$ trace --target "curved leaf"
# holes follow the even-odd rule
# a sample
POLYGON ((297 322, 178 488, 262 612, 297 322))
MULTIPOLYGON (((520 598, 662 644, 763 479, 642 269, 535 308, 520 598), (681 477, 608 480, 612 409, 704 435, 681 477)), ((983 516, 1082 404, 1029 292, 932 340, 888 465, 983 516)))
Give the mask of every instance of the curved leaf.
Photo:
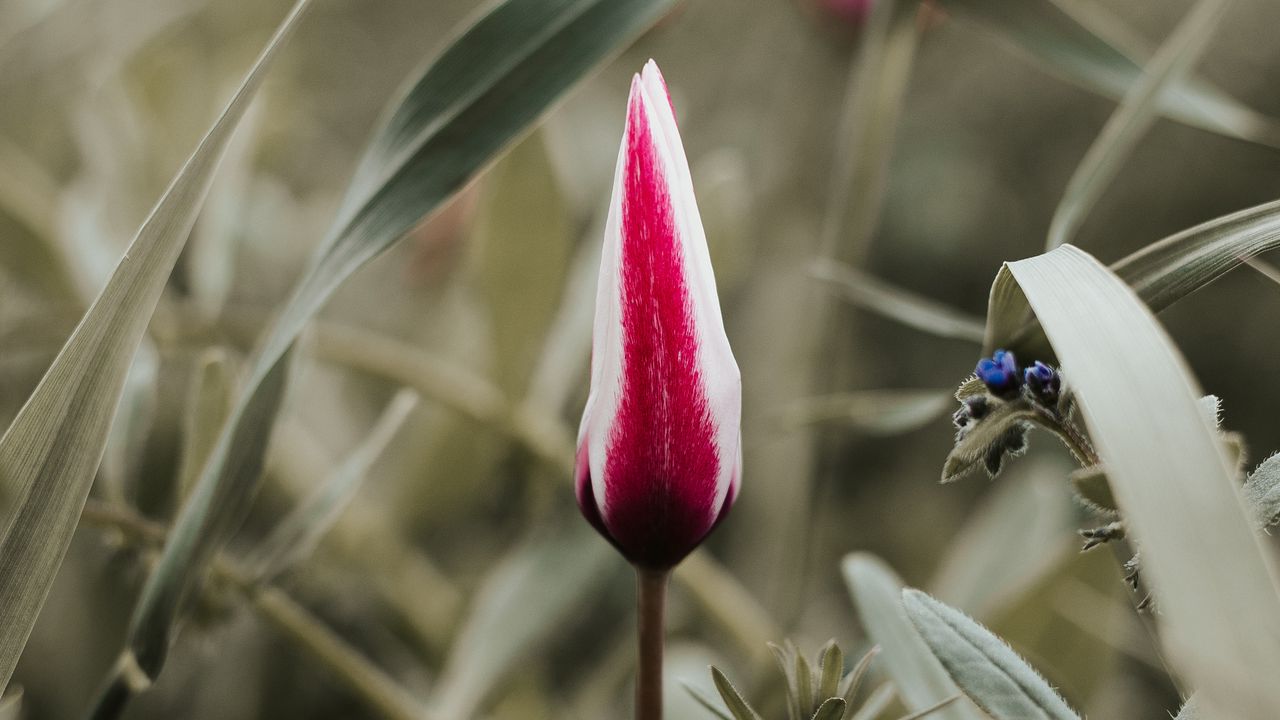
POLYGON ((382 252, 456 191, 489 160, 526 130, 569 86, 660 16, 673 0, 507 0, 496 5, 458 36, 399 101, 362 160, 336 223, 259 349, 244 389, 149 581, 134 616, 134 637, 140 661, 152 676, 163 662, 170 627, 186 585, 201 573, 202 565, 240 523, 260 480, 252 465, 281 391, 287 354, 304 325, 346 278, 382 252))
MULTIPOLYGON (((921 710, 959 694, 960 690, 911 623, 902 604, 903 583, 882 560, 869 554, 855 553, 844 558, 842 566, 844 576, 864 627, 873 640, 881 647, 886 672, 893 681, 904 704, 910 710, 921 710)), ((936 717, 942 720, 983 720, 984 716, 968 703, 953 703, 938 710, 936 717)))
POLYGON ((996 720, 1081 720, 1078 716, 1047 683, 1043 678, 998 637, 963 613, 948 606, 917 590, 908 589, 903 592, 903 601, 907 614, 934 654, 965 693, 996 720))
POLYGON ((313 552, 325 534, 338 520, 359 489, 370 468, 381 456, 419 401, 419 396, 412 390, 405 389, 397 393, 362 441, 304 500, 279 522, 273 530, 252 552, 245 562, 255 582, 264 585, 303 560, 313 552))
POLYGON ((533 540, 518 548, 493 570, 477 594, 477 600, 450 654, 436 690, 437 717, 443 720, 460 720, 476 716, 480 705, 516 664, 537 645, 548 640, 588 596, 586 589, 608 578, 613 556, 608 545, 598 540, 587 526, 577 522, 570 531, 533 540))
POLYGON ((1175 85, 1191 68, 1206 48, 1229 5, 1228 0, 1202 0, 1186 16, 1154 56, 1141 75, 1127 90, 1121 102, 1087 152, 1071 178, 1052 219, 1046 249, 1051 249, 1068 242, 1157 117, 1159 110, 1158 103, 1166 88, 1175 85))
MULTIPOLYGON (((1139 80, 1148 52, 1130 39, 1120 41, 1096 31, 1104 28, 1114 35, 1120 26, 1116 18, 1086 17, 1076 3, 1065 0, 939 0, 942 6, 970 16, 991 27, 1025 53, 1041 62, 1049 71, 1083 88, 1119 100, 1139 80)), ((1161 111, 1171 119, 1227 136, 1272 146, 1280 146, 1280 125, 1208 84, 1193 78, 1176 84, 1161 97, 1161 111)), ((1091 9, 1091 15, 1098 16, 1100 11, 1091 9)))
POLYGON ((1067 244, 1050 253, 1007 265, 1050 338, 1072 385, 1130 533, 1142 550, 1144 576, 1149 577, 1161 612, 1162 640, 1174 665, 1198 690, 1209 717, 1268 718, 1280 704, 1280 687, 1270 680, 1268 668, 1280 667, 1280 606, 1274 563, 1254 529, 1253 520, 1242 501, 1231 458, 1201 409, 1201 393, 1179 352, 1138 296, 1117 276, 1084 252, 1067 244))
MULTIPOLYGON (((1280 247, 1280 201, 1273 201, 1211 220, 1175 234, 1133 253, 1112 265, 1111 270, 1134 290, 1142 301, 1154 312, 1158 312, 1217 279, 1255 255, 1280 247)), ((1009 274, 1007 268, 1002 268, 992 286, 984 345, 986 353, 1002 346, 1032 359, 1051 351, 1039 323, 1030 319, 1030 309, 1022 290, 1009 274)))
POLYGON ((282 23, 232 99, 151 212, 100 293, 0 442, 0 687, 6 686, 70 541, 102 455, 132 359, 168 277, 186 241, 219 162, 234 131, 278 51, 296 24, 308 0, 300 0, 282 23))

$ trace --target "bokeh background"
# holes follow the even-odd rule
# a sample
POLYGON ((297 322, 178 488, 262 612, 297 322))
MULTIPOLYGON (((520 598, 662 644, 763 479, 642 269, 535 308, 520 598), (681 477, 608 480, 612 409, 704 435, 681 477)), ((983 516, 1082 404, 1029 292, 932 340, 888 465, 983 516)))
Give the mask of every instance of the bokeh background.
MULTIPOLYGON (((1092 523, 1070 496, 1068 456, 1045 435, 1033 433, 1031 453, 995 481, 937 482, 952 436, 945 397, 977 361, 975 343, 932 336, 855 307, 812 271, 817 257, 829 256, 980 319, 999 263, 1039 252, 1060 193, 1115 103, 1063 82, 983 23, 934 9, 924 16, 883 182, 849 187, 849 103, 857 89, 860 27, 812 0, 703 0, 686 3, 574 90, 527 136, 442 210, 342 288, 309 336, 271 451, 267 483, 231 552, 249 547, 358 444, 398 388, 424 376, 455 402, 425 396, 369 472, 361 491, 317 550, 277 584, 414 693, 474 718, 624 718, 628 705, 633 625, 628 568, 582 527, 563 469, 457 404, 529 400, 573 432, 586 390, 586 345, 595 262, 631 74, 655 57, 671 85, 714 257, 728 331, 743 372, 745 476, 740 502, 707 549, 754 599, 734 628, 680 583, 673 589, 671 673, 705 685, 708 662, 722 667, 767 706, 776 687, 762 642, 789 637, 811 651, 832 637, 851 651, 866 646, 838 566, 845 553, 868 550, 885 558, 907 580, 972 613, 1005 637, 1090 717, 1162 717, 1179 699, 1134 611, 1117 559, 1104 549, 1080 556, 1074 528, 1092 523), (884 204, 868 234, 848 227, 848 207, 880 193, 884 204)), ((149 209, 210 123, 289 4, 283 0, 3 0, 0 14, 0 418, 6 425, 31 391, 149 209)), ((399 86, 439 50, 478 3, 328 0, 316 6, 275 68, 223 167, 151 330, 93 501, 126 503, 162 523, 175 511, 191 377, 212 347, 242 360, 324 235, 365 141, 399 86)), ((130 706, 127 718, 378 717, 340 681, 233 592, 212 586, 203 593, 157 686, 130 706)), ((1182 228, 1280 195, 1280 152, 1163 120, 1147 135, 1074 241, 1108 263, 1182 228)), ((117 654, 150 554, 107 528, 82 526, 17 673, 27 718, 78 717, 117 654)), ((1161 315, 1206 389, 1224 398, 1225 426, 1245 433, 1255 461, 1280 446, 1265 368, 1277 349, 1280 287, 1246 267, 1161 315)), ((1239 0, 1199 66, 1200 74, 1265 114, 1280 117, 1280 3, 1239 0)), ((1158 43, 1191 5, 1183 0, 1077 0, 1122 30, 1158 43)), ((672 689, 673 718, 708 717, 672 689)))

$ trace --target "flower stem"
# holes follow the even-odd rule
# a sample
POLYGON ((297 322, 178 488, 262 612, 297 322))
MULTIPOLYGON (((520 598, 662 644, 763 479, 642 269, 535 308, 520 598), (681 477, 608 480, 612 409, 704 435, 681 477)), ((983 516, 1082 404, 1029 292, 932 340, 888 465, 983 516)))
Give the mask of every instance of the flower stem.
POLYGON ((667 587, 671 571, 637 568, 638 636, 638 667, 636 685, 636 720, 662 720, 663 693, 662 674, 665 633, 664 623, 667 587))

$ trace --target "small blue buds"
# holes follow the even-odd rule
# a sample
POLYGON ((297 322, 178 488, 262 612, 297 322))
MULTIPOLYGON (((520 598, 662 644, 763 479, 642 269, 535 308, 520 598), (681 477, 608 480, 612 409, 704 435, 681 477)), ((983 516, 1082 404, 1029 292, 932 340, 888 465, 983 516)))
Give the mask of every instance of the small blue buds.
POLYGON ((1010 399, 1017 396, 1022 385, 1022 377, 1018 371, 1016 359, 1013 353, 1002 349, 996 351, 992 357, 981 359, 976 366, 975 373, 993 395, 1006 399, 1010 399))
POLYGON ((1033 398, 1045 405, 1051 407, 1055 406, 1059 399, 1061 388, 1061 377, 1056 369, 1040 361, 1036 361, 1032 366, 1026 368, 1024 372, 1024 381, 1033 398))

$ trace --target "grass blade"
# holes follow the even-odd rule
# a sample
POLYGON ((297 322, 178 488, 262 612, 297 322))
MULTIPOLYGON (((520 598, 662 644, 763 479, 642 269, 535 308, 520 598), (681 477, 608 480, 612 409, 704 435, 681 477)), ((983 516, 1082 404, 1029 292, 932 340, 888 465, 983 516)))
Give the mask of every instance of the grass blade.
POLYGON ((132 615, 126 643, 126 654, 148 680, 153 681, 163 667, 182 605, 191 588, 202 576, 206 564, 239 526, 239 520, 250 505, 263 468, 269 440, 286 388, 290 365, 287 361, 277 364, 249 405, 232 422, 236 432, 219 438, 200 477, 180 511, 155 567, 147 579, 132 615))
POLYGON ((111 423, 132 359, 168 277, 185 242, 224 150, 273 58, 294 26, 307 0, 295 6, 223 112, 151 212, 109 280, 0 442, 0 603, 0 687, 6 686, 68 545, 106 445, 111 423))
POLYGON ((850 720, 873 720, 881 716, 888 708, 896 696, 895 689, 892 683, 886 682, 876 687, 850 720))
MULTIPOLYGON (((1274 201, 1211 220, 1175 234, 1135 252, 1112 265, 1111 270, 1133 289, 1152 311, 1158 312, 1217 279, 1253 256, 1280 247, 1280 201, 1274 201)), ((1009 275, 1007 268, 1002 268, 992 286, 984 345, 986 353, 1001 346, 1034 358, 1049 350, 1041 326, 1035 321, 1028 322, 1030 310, 1022 291, 1009 275)))
POLYGON ((175 496, 180 506, 189 494, 215 445, 221 429, 231 410, 230 404, 234 396, 234 374, 229 356, 221 349, 210 349, 200 359, 188 394, 183 423, 181 459, 175 496))
POLYGON ((736 720, 762 720, 760 715, 751 707, 738 690, 718 668, 712 667, 711 672, 715 686, 725 704, 736 720))
POLYGON ((858 263, 866 254, 880 214, 897 127, 922 31, 917 19, 921 7, 910 0, 886 0, 875 3, 860 36, 859 47, 849 79, 834 154, 833 170, 821 228, 820 250, 825 257, 858 263))
POLYGON ((659 18, 674 0, 505 0, 468 28, 429 66, 399 102, 375 139, 357 171, 337 222, 279 317, 258 358, 257 375, 262 375, 333 292, 351 274, 385 250, 464 185, 480 169, 534 123, 575 82, 659 18))
POLYGON ((995 487, 952 540, 931 584, 933 594, 976 617, 990 621, 1078 551, 1075 535, 1076 519, 1070 495, 1062 485, 1060 466, 1049 467, 1032 466, 1032 477, 1011 478, 995 487))
POLYGON ((671 5, 671 0, 505 0, 468 28, 430 65, 395 108, 363 159, 336 223, 257 353, 246 385, 139 601, 130 636, 139 663, 151 677, 163 663, 171 627, 187 584, 201 573, 202 565, 239 524, 260 481, 260 455, 283 388, 289 351, 303 326, 345 279, 388 247, 455 192, 490 159, 530 126, 568 87, 656 19, 671 5))
POLYGON ((1127 90, 1121 102, 1087 152, 1071 178, 1051 222, 1046 249, 1051 249, 1071 240, 1078 228, 1159 114, 1159 102, 1166 89, 1181 81, 1202 54, 1229 6, 1228 0, 1201 0, 1186 16, 1153 57, 1142 74, 1127 90))
POLYGON ((903 592, 903 601, 907 614, 935 655, 966 694, 996 720, 1081 720, 1043 678, 998 637, 963 613, 944 604, 917 590, 908 589, 903 592))
MULTIPOLYGON (((846 583, 853 598, 864 627, 875 643, 881 647, 885 670, 896 686, 898 694, 906 708, 913 711, 923 709, 959 694, 960 690, 911 623, 902 604, 903 583, 883 561, 869 554, 855 553, 844 558, 842 568, 846 583)), ((981 720, 984 716, 971 705, 955 703, 939 710, 936 717, 945 720, 981 720)))
MULTIPOLYGON (((1115 18, 1084 18, 1074 3, 1063 0, 940 0, 943 7, 971 17, 990 27, 1052 73, 1085 89, 1119 100, 1138 82, 1148 53, 1131 41, 1119 42, 1094 30, 1106 28, 1112 36, 1119 24, 1115 18)), ((1214 87, 1193 78, 1175 83, 1159 100, 1162 113, 1174 120, 1212 132, 1273 147, 1280 146, 1280 125, 1214 87)))
POLYGON ((875 389, 798 399, 780 412, 780 423, 786 430, 823 422, 843 422, 862 432, 877 436, 891 436, 920 428, 950 412, 954 407, 953 391, 949 389, 875 389))
MULTIPOLYGON (((722 701, 715 700, 710 696, 704 690, 685 681, 681 681, 681 684, 684 689, 699 705, 720 720, 736 720, 722 706, 722 701)), ((711 672, 716 673, 716 669, 712 667, 711 672)))
POLYGON ((459 720, 475 717, 481 704, 510 671, 538 645, 552 637, 589 595, 586 589, 606 580, 614 563, 611 547, 593 537, 593 531, 577 522, 570 531, 533 540, 516 549, 487 578, 449 656, 434 696, 439 720, 459 720))
POLYGON ((1254 531, 1254 522, 1243 504, 1230 457, 1200 409, 1200 389, 1170 339, 1131 288, 1089 255, 1069 245, 1052 252, 1008 265, 1046 332, 1074 389, 1130 532, 1142 549, 1144 573, 1150 578, 1161 613, 1163 642, 1173 663, 1198 690, 1209 717, 1268 718, 1280 704, 1280 688, 1270 681, 1268 668, 1280 666, 1280 606, 1273 562, 1254 531))
POLYGON ((984 333, 984 324, 982 320, 930 299, 897 287, 851 266, 831 261, 820 261, 810 270, 813 276, 832 284, 846 300, 860 307, 924 332, 946 338, 982 342, 984 333))
POLYGON ((354 497, 370 468, 381 456, 419 401, 418 395, 413 390, 401 390, 392 400, 364 439, 332 473, 299 505, 283 519, 246 560, 255 581, 261 584, 269 582, 311 554, 354 497))

